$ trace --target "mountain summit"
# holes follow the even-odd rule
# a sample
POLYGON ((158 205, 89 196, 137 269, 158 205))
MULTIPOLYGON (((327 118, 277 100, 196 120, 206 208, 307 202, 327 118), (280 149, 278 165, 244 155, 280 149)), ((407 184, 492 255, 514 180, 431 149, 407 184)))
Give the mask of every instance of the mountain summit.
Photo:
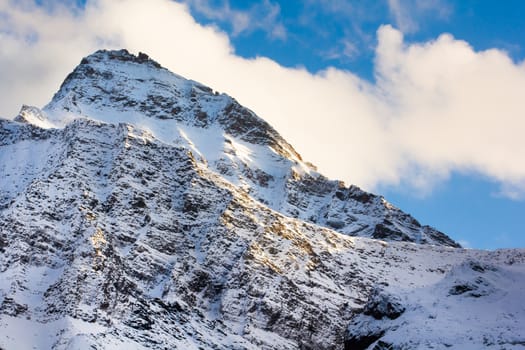
POLYGON ((136 57, 125 50, 115 51, 99 51, 83 59, 81 63, 66 79, 44 112, 53 118, 58 125, 64 125, 81 116, 109 123, 128 123, 149 131, 153 137, 169 145, 181 145, 191 150, 197 161, 235 185, 243 189, 253 198, 282 214, 336 230, 347 235, 460 247, 457 243, 431 227, 420 225, 415 219, 392 206, 381 197, 365 192, 354 186, 347 188, 339 181, 330 181, 317 172, 311 164, 303 162, 300 155, 267 123, 229 96, 215 92, 210 88, 196 82, 185 79, 168 71, 142 53, 136 57))
POLYGON ((144 54, 100 50, 82 60, 43 110, 25 105, 14 120, 0 120, 0 348, 93 349, 129 348, 214 349, 391 349, 436 347, 464 349, 466 345, 517 348, 525 343, 522 325, 525 312, 519 296, 525 281, 525 250, 488 252, 462 249, 446 235, 419 222, 378 196, 324 177, 267 123, 232 98, 170 72, 144 54))

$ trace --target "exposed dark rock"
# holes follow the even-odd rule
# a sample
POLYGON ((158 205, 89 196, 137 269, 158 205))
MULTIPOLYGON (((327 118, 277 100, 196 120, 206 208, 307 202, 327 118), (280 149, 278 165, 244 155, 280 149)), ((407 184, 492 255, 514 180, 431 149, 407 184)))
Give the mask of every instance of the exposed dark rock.
POLYGON ((271 146, 277 152, 285 157, 293 157, 301 159, 300 155, 276 132, 274 128, 269 125, 266 121, 256 116, 253 112, 237 103, 236 101, 232 101, 223 111, 222 115, 219 116, 217 120, 225 129, 230 135, 239 137, 243 140, 251 143, 271 146))
POLYGON ((343 221, 337 220, 327 220, 327 225, 337 230, 342 228, 346 225, 345 224, 343 221))
POLYGON ((404 306, 399 298, 393 295, 384 292, 376 288, 372 292, 363 310, 363 314, 371 316, 378 320, 386 317, 390 319, 395 319, 399 317, 405 310, 404 306))
POLYGON ((133 202, 132 205, 133 208, 137 209, 142 208, 146 208, 147 206, 147 205, 144 198, 140 197, 136 197, 133 202))
POLYGON ((386 342, 381 340, 379 340, 376 344, 372 350, 403 350, 402 348, 395 345, 391 343, 386 342))
POLYGON ((400 231, 391 228, 388 222, 385 224, 377 224, 372 235, 373 238, 380 239, 391 239, 403 241, 413 241, 407 235, 400 231))
POLYGON ((453 286, 449 291, 449 294, 452 295, 460 295, 470 291, 474 291, 478 289, 478 286, 471 284, 464 283, 466 284, 461 284, 453 286))
POLYGON ((431 227, 427 226, 423 226, 424 233, 429 235, 436 243, 437 244, 445 245, 457 248, 461 248, 460 244, 454 241, 448 236, 443 233, 436 230, 431 227))
POLYGON ((377 341, 373 349, 390 349, 391 344, 380 340, 389 329, 389 321, 397 319, 404 313, 406 309, 400 298, 381 289, 376 287, 372 291, 369 296, 368 300, 361 311, 356 313, 349 324, 345 336, 345 349, 351 349, 364 350, 377 341), (382 321, 377 323, 373 320, 382 321))
POLYGON ((361 334, 353 334, 345 338, 344 345, 344 350, 365 350, 372 344, 382 337, 384 335, 384 331, 380 331, 375 333, 361 334))
POLYGON ((361 203, 365 204, 369 202, 376 197, 372 194, 363 191, 357 187, 352 185, 349 189, 348 197, 353 199, 361 203))
POLYGON ((8 247, 8 243, 5 236, 0 236, 0 253, 2 253, 4 252, 6 247, 8 247))
POLYGON ((16 302, 13 298, 7 297, 5 297, 0 307, 0 313, 2 313, 15 317, 28 311, 28 306, 25 304, 21 304, 16 302))

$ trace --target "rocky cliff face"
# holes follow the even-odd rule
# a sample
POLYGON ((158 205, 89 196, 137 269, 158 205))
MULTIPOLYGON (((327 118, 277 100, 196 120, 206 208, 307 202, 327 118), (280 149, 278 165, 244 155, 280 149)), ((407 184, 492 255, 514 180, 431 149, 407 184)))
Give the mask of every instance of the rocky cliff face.
MULTIPOLYGON (((196 160, 235 185, 242 188, 253 198, 269 207, 286 215, 336 230, 347 235, 452 246, 460 246, 443 234, 430 227, 421 225, 413 218, 394 207, 379 196, 364 192, 355 186, 345 187, 341 182, 329 180, 316 172, 312 165, 303 162, 299 154, 266 122, 228 96, 220 94, 201 84, 187 80, 168 71, 144 54, 137 56, 122 51, 100 51, 82 60, 81 64, 68 76, 45 111, 60 126, 80 116, 111 122, 125 122, 150 130, 156 138, 167 144, 185 146, 195 154, 196 160)), ((41 118, 38 111, 33 111, 37 118, 41 118)))
MULTIPOLYGON (((511 318, 505 307, 490 314, 476 313, 471 322, 483 320, 486 326, 499 324, 486 340, 487 332, 473 332, 457 348, 470 343, 518 348, 525 339, 519 322, 525 320, 523 304, 514 300, 523 286, 525 251, 519 250, 488 252, 461 249, 449 237, 415 220, 376 195, 325 178, 303 159, 272 127, 230 97, 173 74, 143 54, 135 56, 123 51, 99 51, 83 60, 44 109, 25 107, 14 121, 0 120, 0 348, 106 349, 111 348, 250 349, 380 349, 385 346, 425 347, 428 342, 455 347, 455 333, 431 333, 442 307, 448 310, 468 297, 477 302, 473 307, 486 307, 498 296, 498 302, 518 305, 511 318), (419 337, 404 337, 421 314, 421 307, 430 315, 419 337), (443 294, 435 305, 428 301, 433 286, 442 286, 443 294)), ((442 314, 448 321, 463 325, 464 315, 442 314)))

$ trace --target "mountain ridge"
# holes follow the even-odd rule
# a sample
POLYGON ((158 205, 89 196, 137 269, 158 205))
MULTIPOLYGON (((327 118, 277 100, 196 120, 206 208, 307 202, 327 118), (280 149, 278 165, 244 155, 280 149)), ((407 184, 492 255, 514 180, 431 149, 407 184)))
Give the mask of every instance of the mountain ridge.
POLYGON ((194 88, 194 84, 161 68, 144 54, 137 56, 121 51, 99 51, 83 60, 45 109, 24 107, 16 121, 0 120, 0 275, 0 348, 99 349, 125 348, 238 349, 354 349, 453 348, 520 348, 525 342, 525 335, 520 326, 525 320, 525 308, 518 297, 525 280, 525 253, 523 249, 484 251, 460 249, 450 238, 425 227, 378 196, 325 178, 301 159, 273 129, 238 129, 229 121, 252 120, 256 116, 229 97, 207 88, 194 88), (157 118, 174 109, 173 116, 157 118), (168 81, 176 82, 164 93, 168 81))
POLYGON ((403 213, 379 196, 367 193, 355 186, 346 187, 336 180, 329 180, 317 172, 314 166, 304 162, 299 154, 266 122, 225 94, 220 94, 201 84, 171 73, 144 53, 134 56, 125 50, 113 51, 100 50, 82 60, 80 65, 67 77, 59 90, 44 110, 48 114, 61 116, 66 120, 73 115, 103 115, 102 119, 108 122, 128 122, 146 127, 158 138, 167 143, 178 143, 172 139, 176 136, 184 142, 213 169, 237 185, 244 186, 254 197, 277 211, 351 235, 360 235, 389 240, 393 239, 456 246, 460 245, 440 232, 428 226, 423 226, 412 217, 403 213), (339 211, 349 210, 360 215, 359 207, 368 205, 367 211, 382 207, 383 217, 369 224, 351 215, 339 215, 339 211), (305 190, 320 198, 317 204, 296 194, 305 190), (289 194, 287 198, 274 198, 277 191, 289 194), (130 77, 129 69, 139 70, 137 76, 130 77), (250 160, 251 155, 259 156, 260 159, 250 160), (67 117, 63 115, 63 111, 69 112, 67 117), (121 115, 119 119, 110 114, 121 115))

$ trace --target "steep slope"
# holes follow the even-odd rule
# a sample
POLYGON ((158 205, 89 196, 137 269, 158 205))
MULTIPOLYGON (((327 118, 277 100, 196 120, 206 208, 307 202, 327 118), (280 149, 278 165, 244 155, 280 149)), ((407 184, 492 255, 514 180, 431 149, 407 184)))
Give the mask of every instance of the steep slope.
POLYGON ((342 233, 382 239, 455 246, 460 246, 443 234, 427 226, 422 226, 413 218, 394 207, 382 198, 365 192, 354 186, 347 188, 339 181, 330 181, 315 171, 312 165, 303 162, 298 154, 271 126, 227 95, 217 93, 201 84, 187 80, 168 71, 144 54, 132 55, 125 50, 117 51, 100 51, 83 59, 81 63, 66 79, 52 101, 43 111, 59 127, 71 120, 83 116, 111 123, 126 122, 150 130, 155 137, 168 144, 185 146, 192 150, 197 160, 220 174, 233 184, 242 188, 255 199, 275 210, 289 216, 334 229, 342 233))
POLYGON ((441 281, 430 286, 403 291, 396 290, 397 295, 378 290, 373 292, 362 313, 353 319, 349 326, 346 342, 347 348, 353 349, 359 344, 375 344, 370 348, 379 349, 449 348, 468 349, 501 349, 525 347, 524 331, 518 329, 523 323, 523 304, 521 300, 521 291, 525 290, 525 277, 523 266, 515 266, 512 259, 504 265, 474 261, 467 261, 452 268, 441 281))
POLYGON ((51 103, 43 111, 25 106, 16 121, 0 120, 0 349, 109 349, 113 348, 222 349, 304 349, 427 348, 430 343, 436 348, 520 348, 524 341, 525 308, 520 298, 525 264, 525 250, 479 251, 454 248, 451 239, 419 224, 377 196, 327 180, 303 162, 294 150, 268 125, 232 100, 168 72, 142 54, 136 57, 124 51, 111 52, 101 51, 85 59, 66 81, 51 103), (160 103, 138 111, 148 94, 166 94, 166 84, 174 91, 169 101, 182 107, 173 118, 158 118, 160 103), (249 128, 228 123, 228 103, 247 121, 236 121, 261 129, 237 134, 232 128, 249 128), (393 242, 348 236, 358 224, 366 227, 359 232, 369 236, 379 234, 393 242), (453 312, 456 307, 496 310, 472 313, 466 328, 467 314, 453 312), (197 124, 197 109, 206 110, 206 125, 197 124), (420 243, 444 243, 437 245, 395 241, 420 239, 420 243), (111 99, 121 91, 128 101, 111 99), (446 330, 445 322, 455 322, 456 329, 446 330), (424 325, 421 332, 413 334, 418 325, 424 325), (108 71, 112 79, 100 78, 108 71))

